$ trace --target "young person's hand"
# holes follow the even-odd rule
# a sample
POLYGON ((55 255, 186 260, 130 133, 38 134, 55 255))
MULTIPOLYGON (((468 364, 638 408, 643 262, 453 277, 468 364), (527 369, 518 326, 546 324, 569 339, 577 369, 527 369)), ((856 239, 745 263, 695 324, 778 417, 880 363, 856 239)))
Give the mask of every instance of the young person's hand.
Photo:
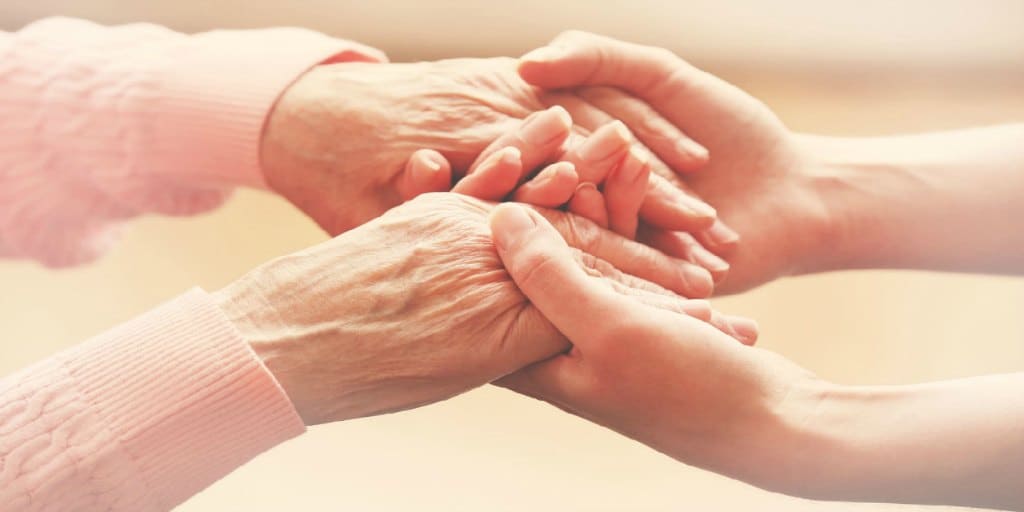
POLYGON ((773 352, 743 345, 705 323, 669 310, 654 308, 619 293, 575 266, 568 248, 545 219, 519 205, 505 204, 492 211, 490 223, 498 255, 522 293, 572 344, 571 350, 507 376, 498 383, 624 434, 685 463, 715 471, 770 490, 815 499, 956 505, 1024 509, 1024 432, 1020 427, 1024 418, 1024 373, 904 386, 839 386, 822 380, 773 352))
MULTIPOLYGON (((738 235, 719 222, 696 236, 707 248, 725 255, 732 268, 720 288, 733 293, 785 275, 803 272, 820 253, 829 220, 812 172, 813 166, 801 143, 764 104, 728 83, 698 69, 664 49, 632 44, 581 32, 567 32, 545 46, 522 57, 518 72, 528 83, 548 89, 570 91, 628 125, 640 141, 676 170, 685 168, 676 164, 675 136, 647 120, 651 108, 710 151, 708 163, 696 172, 664 173, 662 177, 690 187, 717 209, 720 219, 733 227, 744 242, 734 245, 738 235)), ((694 245, 692 238, 660 229, 649 229, 641 234, 646 241, 675 255, 686 257, 694 245)))

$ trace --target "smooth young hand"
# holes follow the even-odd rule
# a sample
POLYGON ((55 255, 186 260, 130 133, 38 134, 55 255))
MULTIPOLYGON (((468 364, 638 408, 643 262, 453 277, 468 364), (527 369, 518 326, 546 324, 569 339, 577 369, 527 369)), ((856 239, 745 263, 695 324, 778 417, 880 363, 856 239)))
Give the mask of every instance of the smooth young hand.
MULTIPOLYGON (((635 101, 606 86, 615 87, 643 101, 710 152, 708 164, 696 172, 662 176, 688 186, 717 209, 720 219, 737 231, 743 242, 731 248, 737 236, 719 222, 697 236, 707 248, 725 255, 731 268, 719 291, 737 292, 785 275, 803 272, 820 251, 829 220, 812 173, 814 166, 800 142, 764 104, 734 86, 696 68, 666 50, 633 44, 582 32, 565 32, 549 44, 522 57, 519 72, 528 83, 544 88, 573 91, 611 115, 624 121, 642 141, 667 163, 675 159, 665 148, 672 148, 661 129, 652 129, 643 116, 636 114, 635 101)), ((644 239, 663 250, 685 257, 694 245, 691 239, 664 230, 654 229, 643 232, 644 239)))

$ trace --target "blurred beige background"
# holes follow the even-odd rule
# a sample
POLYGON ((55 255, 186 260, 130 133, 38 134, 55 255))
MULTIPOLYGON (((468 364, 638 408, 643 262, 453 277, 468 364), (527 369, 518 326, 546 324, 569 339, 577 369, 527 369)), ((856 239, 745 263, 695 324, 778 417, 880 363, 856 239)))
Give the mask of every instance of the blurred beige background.
MULTIPOLYGON (((62 13, 103 22, 152 21, 190 32, 216 27, 302 25, 379 46, 397 60, 519 54, 567 28, 582 28, 671 48, 764 99, 794 129, 837 134, 874 134, 936 129, 1024 119, 1024 2, 1012 0, 850 1, 633 1, 424 2, 412 0, 275 2, 271 0, 190 1, 40 0, 0 3, 0 28, 11 30, 40 17, 62 13)), ((918 507, 818 503, 775 495, 677 463, 644 447, 543 405, 498 389, 487 388, 419 411, 322 427, 259 458, 183 506, 183 511, 360 510, 374 511, 539 510, 706 510, 903 511, 918 507)), ((1024 279, 901 272, 857 272, 785 280, 746 295, 718 300, 720 309, 756 317, 763 323, 763 343, 831 379, 851 383, 903 383, 1024 369, 1024 279)), ((105 329, 197 284, 212 291, 260 262, 325 239, 314 226, 284 202, 262 193, 243 192, 216 214, 187 220, 145 219, 131 225, 122 244, 100 264, 54 273, 28 263, 0 263, 1 374, 6 374, 105 329)))

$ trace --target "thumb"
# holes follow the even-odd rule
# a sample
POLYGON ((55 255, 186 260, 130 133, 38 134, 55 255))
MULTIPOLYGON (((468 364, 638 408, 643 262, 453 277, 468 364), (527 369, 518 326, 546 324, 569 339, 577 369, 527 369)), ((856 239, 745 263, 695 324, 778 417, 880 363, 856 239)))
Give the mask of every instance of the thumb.
POLYGON ((401 174, 396 185, 398 193, 404 202, 425 193, 447 191, 451 186, 451 166, 448 160, 436 150, 422 149, 413 153, 407 161, 404 170, 401 174))
POLYGON ((609 288, 587 275, 574 259, 568 246, 555 229, 538 213, 516 204, 506 203, 496 207, 489 218, 492 235, 498 254, 507 270, 521 291, 540 312, 564 335, 575 343, 585 343, 603 330, 602 322, 621 313, 620 298, 609 288))
POLYGON ((560 35, 547 46, 533 50, 520 58, 518 71, 521 77, 530 84, 544 88, 566 88, 586 86, 608 86, 620 88, 646 101, 657 101, 656 93, 668 83, 694 83, 703 77, 703 72, 664 49, 625 42, 602 36, 579 31, 569 31, 560 35))

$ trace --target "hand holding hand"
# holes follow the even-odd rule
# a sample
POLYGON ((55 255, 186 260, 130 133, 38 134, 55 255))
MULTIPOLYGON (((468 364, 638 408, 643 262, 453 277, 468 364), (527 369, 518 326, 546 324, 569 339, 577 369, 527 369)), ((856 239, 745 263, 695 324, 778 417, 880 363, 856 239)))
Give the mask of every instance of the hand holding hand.
MULTIPOLYGON (((384 216, 323 244, 267 263, 216 294, 221 305, 283 387, 308 425, 406 409, 442 400, 498 378, 528 364, 566 350, 567 342, 522 296, 495 254, 486 220, 493 204, 456 194, 428 194, 389 211, 384 216)), ((713 315, 706 301, 684 299, 665 289, 680 289, 685 283, 678 261, 648 247, 605 231, 587 221, 559 211, 544 211, 577 249, 577 262, 591 275, 606 279, 614 290, 657 307, 688 313, 732 331, 725 319, 713 315)))
MULTIPOLYGON (((566 32, 545 47, 525 55, 520 62, 519 73, 528 83, 547 89, 569 89, 611 115, 626 122, 640 140, 666 162, 675 163, 671 133, 645 122, 646 117, 635 114, 635 99, 641 100, 710 152, 708 163, 698 172, 662 176, 688 186, 715 207, 721 220, 736 230, 744 241, 733 249, 725 247, 735 242, 736 235, 719 223, 698 234, 698 239, 711 250, 726 254, 732 269, 720 288, 734 293, 787 274, 799 273, 813 264, 831 222, 818 190, 812 159, 801 138, 789 131, 764 104, 730 84, 696 68, 664 49, 638 45, 580 32, 566 32), (609 87, 619 88, 636 99, 609 87)), ((642 237, 655 246, 682 258, 694 244, 687 237, 660 230, 645 232, 642 237)))
MULTIPOLYGON (((453 192, 496 201, 506 199, 549 208, 562 208, 631 239, 635 237, 650 196, 649 180, 651 169, 647 155, 632 144, 632 135, 620 121, 614 121, 599 128, 587 137, 573 136, 570 131, 571 121, 562 107, 553 107, 530 115, 520 126, 491 143, 481 154, 469 173, 452 188, 453 192), (544 140, 540 144, 528 140, 544 140)), ((710 295, 714 281, 720 280, 728 270, 727 263, 694 241, 694 246, 686 255, 682 268, 688 275, 689 288, 677 291, 689 297, 704 297, 710 295)), ((425 149, 415 152, 407 164, 405 173, 413 177, 435 174, 450 175, 450 166, 445 157, 436 151, 425 149)), ((685 214, 665 211, 665 217, 680 219, 685 214)))
POLYGON ((571 351, 534 365, 503 379, 499 384, 543 400, 644 443, 679 460, 777 490, 792 490, 799 485, 800 448, 797 434, 826 385, 816 377, 772 352, 742 345, 720 331, 690 317, 639 303, 585 274, 574 265, 567 246, 543 218, 519 205, 501 205, 491 214, 491 227, 499 256, 520 289, 529 300, 574 345, 571 351))
MULTIPOLYGON (((514 59, 465 59, 409 64, 348 63, 319 66, 304 75, 284 93, 268 119, 261 150, 264 173, 269 186, 300 208, 332 235, 348 230, 421 193, 450 190, 452 177, 463 177, 482 161, 477 157, 494 140, 519 126, 520 120, 551 105, 562 105, 575 118, 587 120, 608 118, 599 109, 571 95, 544 92, 526 84, 516 73, 514 59), (410 174, 402 171, 411 154, 422 147, 436 150, 451 164, 450 175, 439 173, 410 174)), ((714 209, 670 186, 653 187, 642 213, 646 220, 668 229, 701 229, 714 221, 714 209)), ((599 127, 577 123, 569 126, 571 133, 583 137, 599 127)), ((702 163, 700 155, 677 155, 676 160, 695 168, 702 163)), ((520 140, 537 148, 560 143, 551 138, 520 140)), ((529 162, 530 154, 523 152, 524 168, 531 170, 542 162, 529 162)), ((532 127, 532 134, 553 135, 532 127)))

